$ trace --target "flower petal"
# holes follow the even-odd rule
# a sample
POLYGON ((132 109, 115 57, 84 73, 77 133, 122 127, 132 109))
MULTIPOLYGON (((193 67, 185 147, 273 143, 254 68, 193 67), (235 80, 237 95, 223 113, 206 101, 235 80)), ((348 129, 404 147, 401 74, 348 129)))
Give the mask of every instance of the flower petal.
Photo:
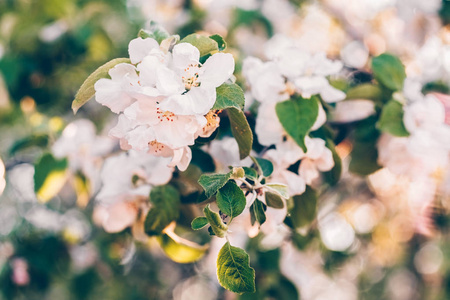
POLYGON ((155 49, 159 49, 159 45, 157 41, 151 38, 142 39, 141 37, 134 39, 129 43, 128 50, 131 62, 134 64, 136 64, 142 61, 146 55, 148 55, 151 50, 155 49))
POLYGON ((180 43, 176 45, 175 45, 172 51, 173 57, 173 63, 176 68, 185 69, 188 65, 193 64, 197 64, 199 63, 200 53, 198 49, 194 46, 188 43, 180 43))
POLYGON ((333 159, 333 155, 330 149, 326 148, 323 151, 322 155, 318 158, 320 159, 315 160, 315 162, 317 169, 323 172, 331 170, 334 166, 335 164, 333 159))
POLYGON ((326 86, 330 86, 326 78, 319 76, 304 76, 297 78, 294 82, 295 86, 297 87, 298 91, 303 97, 308 98, 312 96, 312 95, 319 94, 326 86))
POLYGON ((218 87, 231 77, 234 71, 235 65, 234 59, 232 55, 228 53, 216 53, 207 59, 201 68, 203 72, 199 77, 199 81, 201 82, 202 86, 213 87, 218 87))
POLYGON ((268 146, 282 142, 284 130, 276 114, 275 107, 275 103, 264 103, 259 107, 258 111, 258 115, 256 120, 255 131, 257 135, 259 143, 262 145, 268 146))
POLYGON ((294 195, 299 195, 304 193, 306 189, 306 183, 304 179, 300 176, 288 170, 283 170, 280 174, 284 179, 285 182, 288 186, 289 191, 289 195, 293 196, 294 195))
POLYGON ((136 219, 138 213, 137 208, 133 205, 129 203, 120 202, 108 208, 107 209, 107 214, 102 224, 106 232, 112 233, 119 232, 132 225, 136 219))
POLYGON ((328 103, 332 103, 340 101, 345 99, 346 98, 346 94, 344 92, 333 87, 328 83, 320 92, 320 94, 323 100, 328 103))
POLYGON ((173 118, 173 121, 169 121, 163 120, 158 124, 154 126, 157 141, 168 146, 169 147, 174 149, 184 147, 188 145, 193 145, 196 137, 196 132, 201 128, 206 125, 206 121, 205 117, 201 116, 182 116, 178 115, 173 118))
POLYGON ((299 169, 299 175, 305 180, 306 184, 311 185, 312 181, 319 177, 319 173, 317 169, 313 160, 306 158, 301 161, 299 169))
POLYGON ((155 98, 148 97, 147 99, 143 99, 139 100, 131 105, 126 109, 124 111, 124 115, 129 119, 135 121, 137 125, 153 125, 158 123, 157 112, 157 106, 155 98))
POLYGON ((132 149, 140 151, 148 150, 148 144, 155 139, 155 133, 153 128, 144 125, 140 125, 133 129, 128 132, 125 138, 127 139, 128 143, 132 148, 132 149))
POLYGON ((164 66, 162 66, 157 69, 156 73, 157 73, 156 87, 160 91, 162 95, 167 95, 180 94, 186 90, 180 76, 172 70, 164 66))
POLYGON ((311 62, 314 72, 314 74, 321 76, 326 76, 338 73, 342 68, 343 67, 343 63, 341 61, 337 60, 333 61, 327 58, 325 53, 323 51, 322 53, 318 53, 314 55, 311 62))
POLYGON ((156 71, 159 67, 163 65, 158 59, 157 57, 153 56, 148 56, 144 57, 141 63, 137 65, 137 69, 139 72, 140 83, 146 86, 154 86, 156 85, 157 77, 156 71))
POLYGON ((129 68, 127 64, 120 64, 110 70, 111 77, 115 79, 109 79, 103 78, 97 81, 94 86, 95 90, 95 98, 97 102, 101 104, 110 108, 112 112, 116 113, 120 113, 127 107, 132 104, 135 100, 128 92, 127 88, 124 87, 129 87, 132 83, 129 77, 136 74, 134 68, 129 68))
POLYGON ((319 102, 319 107, 318 114, 317 118, 311 129, 311 131, 314 131, 320 128, 326 121, 326 113, 323 108, 323 107, 319 102))
POLYGON ((177 166, 180 171, 185 171, 187 168, 192 158, 192 152, 190 148, 188 147, 184 147, 179 149, 174 149, 174 155, 172 159, 172 160, 168 166, 171 167, 177 166))
POLYGON ((160 109, 170 111, 178 115, 194 115, 196 114, 203 115, 207 114, 214 104, 216 99, 216 92, 215 88, 193 87, 190 91, 183 95, 175 95, 168 98, 160 104, 160 109))
POLYGON ((129 130, 130 130, 136 127, 137 125, 135 121, 131 120, 124 115, 125 114, 120 114, 119 116, 117 125, 110 130, 109 132, 109 136, 117 138, 124 138, 129 130))

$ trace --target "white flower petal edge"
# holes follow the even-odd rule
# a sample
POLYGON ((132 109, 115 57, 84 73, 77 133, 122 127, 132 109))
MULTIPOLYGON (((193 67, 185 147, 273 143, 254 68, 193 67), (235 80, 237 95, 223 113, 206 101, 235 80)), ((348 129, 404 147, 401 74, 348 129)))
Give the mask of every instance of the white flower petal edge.
POLYGON ((235 64, 234 59, 232 55, 228 53, 217 53, 209 57, 203 65, 201 69, 202 69, 203 73, 199 75, 199 79, 201 83, 201 87, 218 87, 231 77, 233 73, 235 68, 235 64))
POLYGON ((200 57, 200 53, 198 49, 194 46, 188 43, 180 43, 176 45, 175 45, 172 51, 173 57, 173 65, 176 69, 178 68, 179 70, 187 68, 190 64, 198 64, 199 62, 200 57))
POLYGON ((131 62, 134 64, 141 62, 144 58, 146 56, 153 50, 158 49, 159 51, 159 45, 157 41, 151 38, 149 38, 143 39, 139 37, 140 38, 133 39, 129 44, 128 50, 131 62))
POLYGON ((138 78, 135 67, 129 64, 122 63, 109 70, 110 79, 103 78, 97 81, 94 86, 95 90, 95 100, 99 103, 110 108, 112 112, 117 113, 121 112, 136 100, 126 92, 132 91, 134 87, 138 86, 138 78))

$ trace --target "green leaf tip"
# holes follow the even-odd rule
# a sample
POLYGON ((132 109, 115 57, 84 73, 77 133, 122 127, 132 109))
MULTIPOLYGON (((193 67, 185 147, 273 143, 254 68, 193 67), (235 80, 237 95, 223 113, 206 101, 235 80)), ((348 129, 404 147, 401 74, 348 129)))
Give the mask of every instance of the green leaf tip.
POLYGON ((95 90, 94 86, 96 82, 100 79, 109 77, 109 70, 113 68, 117 65, 121 63, 131 63, 130 58, 116 58, 106 63, 98 68, 90 75, 87 78, 83 83, 75 96, 75 98, 72 103, 71 107, 74 113, 74 114, 95 95, 95 90))
POLYGON ((219 283, 225 288, 235 293, 241 294, 246 292, 253 293, 255 292, 255 270, 250 266, 249 259, 249 255, 244 250, 237 247, 231 246, 228 241, 220 250, 217 260, 217 274, 219 283))

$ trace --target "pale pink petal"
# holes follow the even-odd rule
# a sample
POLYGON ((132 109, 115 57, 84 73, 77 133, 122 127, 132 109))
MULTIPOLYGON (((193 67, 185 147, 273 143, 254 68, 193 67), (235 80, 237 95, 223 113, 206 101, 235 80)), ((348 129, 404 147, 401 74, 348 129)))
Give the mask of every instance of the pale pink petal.
POLYGON ((276 115, 275 106, 276 103, 267 103, 260 106, 258 110, 258 115, 256 121, 255 129, 258 139, 259 143, 263 145, 268 146, 282 142, 284 130, 276 115))
POLYGON ((205 62, 202 67, 203 74, 200 75, 199 80, 202 86, 213 87, 218 87, 231 77, 234 71, 235 66, 234 59, 232 55, 228 53, 217 53, 209 57, 205 62))
POLYGON ((128 143, 132 148, 132 149, 140 151, 144 151, 148 150, 148 143, 155 139, 155 133, 153 128, 145 125, 140 125, 136 127, 136 128, 129 131, 126 136, 128 143))
POLYGON ((253 57, 248 57, 244 59, 242 67, 242 74, 245 78, 246 80, 251 86, 254 85, 254 82, 260 72, 261 67, 262 68, 264 64, 259 58, 253 57))
POLYGON ((319 107, 318 114, 317 118, 311 129, 311 131, 314 131, 320 128, 326 121, 326 113, 323 108, 323 107, 319 102, 319 107))
POLYGON ((175 45, 172 52, 173 56, 173 62, 174 66, 180 68, 180 69, 184 69, 191 64, 197 64, 199 63, 200 53, 198 49, 194 46, 188 43, 182 43, 175 45))
POLYGON ((135 101, 133 98, 124 91, 120 84, 109 79, 101 79, 96 82, 94 86, 96 91, 95 96, 96 101, 101 104, 110 108, 112 112, 117 113, 121 112, 135 101))
POLYGON ((331 170, 334 166, 333 154, 332 153, 330 149, 326 148, 325 148, 320 158, 316 160, 315 159, 315 164, 318 169, 319 170, 323 172, 331 170))
POLYGON ((203 115, 207 114, 214 104, 216 99, 216 92, 215 88, 193 87, 190 91, 183 95, 175 95, 168 98, 160 105, 161 109, 165 110, 170 111, 178 115, 191 115, 198 114, 203 115))
POLYGON ((119 113, 132 103, 134 102, 134 98, 128 93, 138 87, 138 79, 135 67, 129 64, 122 63, 109 70, 109 74, 112 79, 103 78, 97 81, 94 86, 96 92, 95 97, 96 101, 105 106, 109 107, 114 113, 119 113))
POLYGON ((147 55, 154 49, 159 49, 159 45, 157 41, 151 38, 149 38, 143 39, 139 37, 140 38, 133 39, 129 44, 128 50, 131 62, 134 64, 136 64, 142 61, 146 55, 147 55))
POLYGON ((298 175, 292 172, 287 170, 283 170, 280 174, 283 179, 285 184, 288 185, 289 193, 292 197, 292 195, 297 195, 302 194, 305 192, 306 188, 306 184, 304 179, 298 175))
POLYGON ((136 122, 136 124, 143 125, 153 125, 158 123, 157 108, 157 104, 155 98, 149 97, 146 99, 139 100, 131 105, 126 109, 124 110, 124 114, 127 118, 136 122))
POLYGON ((317 159, 322 156, 324 150, 328 148, 325 147, 325 142, 323 139, 317 138, 311 138, 309 136, 305 137, 305 144, 307 148, 307 149, 306 157, 313 160, 317 159))
POLYGON ((202 116, 182 116, 181 115, 173 117, 173 121, 168 121, 164 120, 157 125, 155 125, 155 132, 157 141, 166 145, 172 148, 179 148, 184 147, 188 145, 193 145, 196 137, 195 135, 199 129, 206 125, 206 119, 202 116))
POLYGON ((319 177, 319 173, 313 161, 307 158, 306 158, 301 161, 299 169, 299 175, 305 180, 306 184, 311 185, 312 181, 319 177))
POLYGON ((342 91, 333 87, 329 84, 325 85, 320 92, 320 94, 323 100, 328 103, 332 103, 344 100, 346 98, 346 94, 342 91))
POLYGON ((189 165, 190 162, 192 158, 192 152, 190 148, 188 147, 184 147, 179 149, 174 149, 174 155, 172 159, 172 160, 168 166, 171 167, 177 166, 180 171, 185 171, 189 165))
POLYGON ((129 82, 133 83, 138 81, 138 76, 136 72, 136 68, 133 65, 125 63, 121 63, 116 65, 108 71, 109 76, 110 76, 113 81, 122 82, 126 77, 129 82))
POLYGON ((119 116, 117 125, 110 130, 109 132, 109 136, 117 138, 124 138, 128 131, 136 127, 138 125, 134 121, 128 118, 123 114, 120 114, 119 116))
POLYGON ((299 92, 303 97, 308 98, 314 95, 321 93, 321 92, 325 87, 329 85, 328 81, 323 77, 319 76, 305 76, 297 78, 294 82, 294 83, 299 92))
POLYGON ((272 62, 268 62, 263 65, 258 71, 253 79, 253 83, 251 83, 252 89, 252 95, 259 101, 264 103, 277 102, 288 99, 289 95, 287 91, 285 79, 279 71, 277 66, 272 62))
POLYGON ((185 87, 183 82, 180 76, 172 70, 164 66, 157 69, 157 77, 156 86, 159 91, 164 95, 180 94, 185 91, 185 87))
POLYGON ((280 71, 284 76, 292 78, 299 76, 304 73, 306 67, 308 62, 311 58, 309 54, 301 51, 297 48, 292 47, 284 50, 277 61, 280 71))
POLYGON ((136 219, 138 212, 137 208, 133 205, 125 202, 121 202, 107 208, 108 213, 103 222, 103 226, 106 232, 112 233, 119 232, 132 225, 136 219))
POLYGON ((156 56, 146 56, 142 61, 141 63, 137 65, 137 69, 139 72, 139 76, 141 84, 145 86, 155 86, 157 81, 157 74, 156 72, 159 67, 163 66, 163 65, 156 56))
POLYGON ((335 60, 336 61, 329 60, 324 52, 320 53, 318 53, 314 55, 311 63, 313 67, 314 71, 314 74, 321 76, 326 76, 338 73, 343 67, 343 63, 341 61, 335 60))

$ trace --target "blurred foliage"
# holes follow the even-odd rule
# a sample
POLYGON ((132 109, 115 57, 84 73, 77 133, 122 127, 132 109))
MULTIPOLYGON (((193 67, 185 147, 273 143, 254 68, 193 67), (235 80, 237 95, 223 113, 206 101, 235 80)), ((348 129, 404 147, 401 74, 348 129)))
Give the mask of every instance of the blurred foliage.
POLYGON ((82 82, 98 65, 116 57, 124 57, 127 53, 127 42, 135 36, 142 24, 134 24, 129 21, 126 8, 126 1, 120 0, 103 1, 71 0, 35 0, 29 1, 21 0, 15 1, 0 1, 0 43, 5 53, 0 59, 0 70, 6 82, 12 99, 16 103, 26 96, 32 97, 36 102, 39 110, 46 111, 51 114, 62 114, 67 112, 74 94, 82 82))

